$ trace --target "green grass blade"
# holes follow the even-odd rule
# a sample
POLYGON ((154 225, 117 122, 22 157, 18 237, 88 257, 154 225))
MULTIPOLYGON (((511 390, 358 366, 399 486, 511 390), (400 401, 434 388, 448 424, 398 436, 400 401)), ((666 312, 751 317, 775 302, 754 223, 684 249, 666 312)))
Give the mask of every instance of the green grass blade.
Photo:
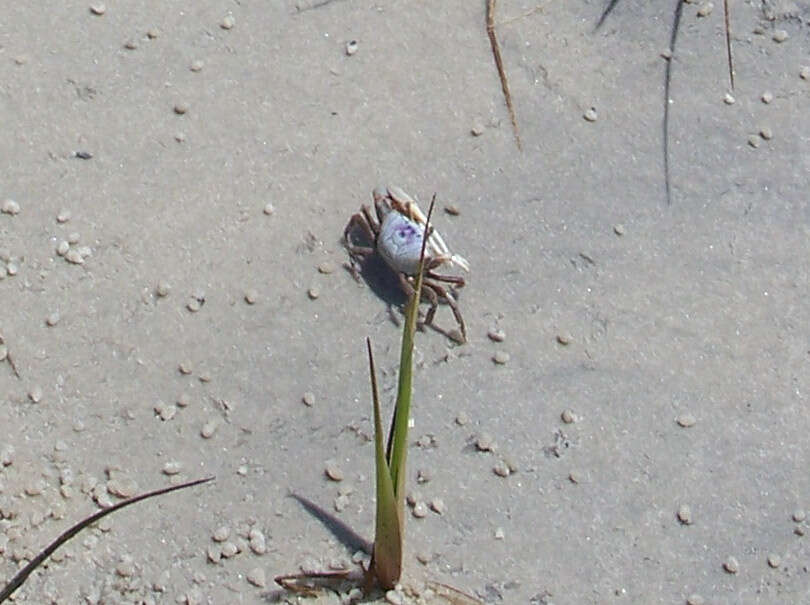
POLYGON ((421 293, 425 248, 427 242, 429 225, 435 201, 434 195, 428 211, 423 238, 419 267, 413 294, 408 303, 403 331, 400 361, 398 390, 393 423, 393 429, 388 446, 388 459, 400 520, 403 518, 403 507, 405 472, 407 453, 407 440, 412 394, 412 367, 414 339, 421 293))
POLYGON ((372 391, 374 416, 375 463, 376 471, 376 504, 374 548, 372 558, 372 570, 381 586, 385 589, 393 588, 400 579, 402 567, 402 552, 403 538, 400 514, 398 514, 394 488, 389 467, 383 447, 383 431, 376 375, 370 338, 367 342, 372 391))

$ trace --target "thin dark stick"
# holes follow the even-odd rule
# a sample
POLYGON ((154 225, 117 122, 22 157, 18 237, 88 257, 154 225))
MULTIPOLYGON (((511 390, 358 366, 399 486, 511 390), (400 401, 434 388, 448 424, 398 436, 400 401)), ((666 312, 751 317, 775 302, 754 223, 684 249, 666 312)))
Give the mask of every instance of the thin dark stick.
POLYGON ((495 0, 487 0, 486 15, 486 28, 499 77, 501 84, 512 126, 517 147, 522 151, 522 147, 515 113, 507 78, 503 64, 499 43, 496 37, 494 16, 495 10, 495 0))
POLYGON ((156 490, 133 497, 99 511, 77 523, 64 532, 33 558, 23 569, 18 572, 0 593, 0 604, 6 600, 23 584, 33 571, 61 546, 75 536, 83 529, 102 518, 120 509, 143 500, 212 481, 214 476, 156 490))
POLYGON ((669 139, 668 135, 669 129, 670 88, 672 67, 675 55, 675 46, 677 38, 682 11, 683 4, 683 0, 676 0, 676 5, 670 39, 670 56, 666 63, 664 97, 663 134, 663 157, 665 181, 666 199, 667 205, 671 205, 670 177, 669 154, 669 139))
POLYGON ((602 14, 594 29, 595 32, 601 27, 608 16, 613 10, 618 2, 618 0, 611 0, 610 2, 602 14))
POLYGON ((730 17, 728 0, 724 0, 724 16, 725 30, 726 46, 729 76, 731 89, 734 90, 734 73, 732 52, 731 45, 731 40, 730 17))

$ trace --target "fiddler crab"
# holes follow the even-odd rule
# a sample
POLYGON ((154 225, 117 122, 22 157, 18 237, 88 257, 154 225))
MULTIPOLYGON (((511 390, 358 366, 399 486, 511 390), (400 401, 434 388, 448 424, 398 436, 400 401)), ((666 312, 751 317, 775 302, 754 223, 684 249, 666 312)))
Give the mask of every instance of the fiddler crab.
MULTIPOLYGON (((376 219, 367 205, 363 204, 359 212, 352 216, 344 231, 344 243, 352 259, 351 270, 358 279, 357 264, 376 252, 384 261, 387 266, 397 274, 402 288, 409 296, 414 293, 415 277, 418 271, 424 233, 427 219, 413 198, 398 187, 374 188, 373 195, 376 219), (359 229, 368 245, 356 243, 353 236, 359 229)), ((457 303, 455 290, 462 288, 465 284, 464 277, 437 273, 436 269, 443 266, 455 266, 469 272, 470 266, 466 259, 450 252, 441 235, 430 225, 428 232, 424 263, 422 296, 431 304, 422 324, 433 327, 459 343, 466 342, 466 327, 457 303), (446 332, 432 324, 440 302, 447 304, 452 311, 458 326, 457 330, 446 332)))

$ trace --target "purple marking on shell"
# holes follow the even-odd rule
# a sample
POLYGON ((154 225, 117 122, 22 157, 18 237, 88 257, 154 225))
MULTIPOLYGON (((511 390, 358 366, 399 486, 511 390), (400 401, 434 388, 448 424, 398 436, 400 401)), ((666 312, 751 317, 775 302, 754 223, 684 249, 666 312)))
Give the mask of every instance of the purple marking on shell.
POLYGON ((377 245, 378 251, 388 265, 394 270, 409 275, 413 275, 417 272, 422 245, 423 229, 420 225, 395 211, 391 211, 385 218, 382 224, 377 245))

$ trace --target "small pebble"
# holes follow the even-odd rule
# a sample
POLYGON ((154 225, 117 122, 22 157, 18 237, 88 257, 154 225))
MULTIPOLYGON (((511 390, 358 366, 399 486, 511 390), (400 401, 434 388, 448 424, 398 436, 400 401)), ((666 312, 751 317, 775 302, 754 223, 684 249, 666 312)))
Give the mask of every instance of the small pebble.
POLYGON ((799 536, 804 536, 805 534, 805 530, 803 526, 796 526, 793 533, 799 536))
POLYGON ((56 253, 60 256, 65 256, 70 248, 68 242, 62 239, 58 244, 56 248, 56 253))
POLYGON ((349 499, 347 495, 341 494, 335 498, 333 503, 333 507, 336 512, 341 512, 346 509, 349 503, 349 499))
POLYGON ((186 134, 183 132, 177 132, 174 136, 176 142, 181 143, 183 143, 186 139, 186 134))
POLYGON ((162 402, 158 402, 154 409, 162 421, 168 421, 174 418, 176 414, 177 410, 176 406, 170 404, 168 405, 162 402))
POLYGON ((6 271, 9 276, 13 276, 17 275, 19 270, 19 266, 14 262, 9 262, 6 267, 6 271))
POLYGON ((129 41, 125 42, 124 47, 128 50, 134 50, 138 48, 138 47, 137 43, 133 40, 127 40, 129 41))
POLYGON ((696 420, 695 416, 689 413, 686 413, 679 416, 676 420, 678 425, 684 428, 690 428, 696 424, 696 420))
POLYGON ((194 313, 198 312, 201 308, 202 304, 199 299, 193 298, 187 303, 186 307, 190 313, 194 313))
POLYGON ((116 574, 123 578, 133 577, 135 570, 134 564, 130 558, 126 558, 116 565, 116 574))
POLYGON ((250 305, 255 304, 258 298, 258 292, 254 289, 250 289, 245 292, 244 297, 245 302, 250 305))
POLYGON ((491 435, 487 433, 483 433, 478 436, 475 444, 478 451, 484 452, 489 451, 493 451, 494 447, 494 441, 491 435))
POLYGON ((417 483, 421 484, 428 483, 432 478, 432 474, 430 470, 426 469, 419 469, 417 472, 417 483))
POLYGON ((705 599, 701 595, 697 594, 690 594, 686 601, 687 605, 705 605, 705 599))
POLYGON ((175 461, 169 461, 164 464, 162 471, 165 475, 171 476, 179 474, 182 470, 182 463, 175 461))
POLYGON ((503 529, 504 528, 498 527, 494 532, 493 536, 495 540, 503 540, 505 537, 505 533, 503 529))
POLYGON ((569 409, 565 409, 561 414, 562 421, 566 424, 571 424, 576 422, 577 418, 573 411, 569 409))
POLYGON ((731 574, 736 574, 739 570, 739 564, 736 558, 730 555, 723 564, 723 567, 725 571, 731 574))
POLYGON ((186 360, 180 362, 178 366, 178 371, 184 375, 188 375, 192 373, 193 367, 190 361, 186 360))
POLYGON ((162 298, 168 296, 171 290, 170 284, 164 280, 160 280, 157 285, 155 291, 157 296, 162 298))
POLYGON ((797 509, 793 512, 792 517, 793 521, 799 523, 804 522, 806 518, 806 512, 802 509, 797 509))
POLYGON ((428 512, 428 508, 424 501, 419 500, 415 503, 413 507, 412 514, 415 518, 424 518, 428 512))
POLYGON ((471 134, 476 137, 481 136, 485 131, 484 125, 481 121, 477 120, 473 122, 473 124, 470 130, 471 134))
POLYGON ((767 558, 767 562, 770 567, 776 569, 781 565, 781 558, 778 554, 770 553, 767 558))
POLYGON ((430 552, 420 551, 415 556, 418 562, 423 565, 427 565, 429 563, 434 559, 430 552))
POLYGON ((74 249, 70 249, 65 255, 65 260, 71 264, 82 265, 85 261, 81 254, 78 250, 74 249))
POLYGON ((444 205, 444 210, 448 215, 455 216, 459 216, 460 214, 460 210, 456 205, 450 204, 445 206, 444 205))
POLYGON ((198 72, 202 70, 204 66, 204 62, 201 60, 195 60, 190 64, 189 69, 193 72, 198 72))
POLYGON ((160 32, 157 28, 150 28, 146 33, 147 37, 151 40, 155 39, 159 36, 160 32))
POLYGON ((308 289, 307 293, 308 297, 312 300, 316 300, 320 296, 320 292, 318 288, 314 286, 308 289))
POLYGON ((358 43, 356 40, 352 40, 346 43, 345 51, 347 56, 352 56, 357 52, 358 48, 358 43))
POLYGON ((178 407, 184 408, 190 405, 191 401, 190 396, 186 393, 181 393, 178 397, 176 403, 178 407))
POLYGON ((63 224, 69 221, 71 217, 71 211, 63 208, 57 213, 56 219, 58 223, 63 224))
POLYGON ((810 66, 802 66, 799 73, 799 77, 804 80, 810 80, 810 66))
POLYGON ((685 525, 691 525, 693 522, 692 512, 690 506, 686 504, 681 504, 678 509, 677 513, 677 517, 680 522, 685 525))
POLYGON ((760 145, 761 141, 761 137, 758 135, 753 135, 753 134, 748 137, 747 141, 749 146, 753 148, 758 148, 760 145))
POLYGON ((572 336, 567 333, 561 333, 556 336, 557 342, 561 345, 565 346, 569 345, 572 341, 572 336))
POLYGON ((503 461, 499 461, 494 465, 493 470, 494 474, 501 477, 508 477, 511 473, 509 466, 503 461))
POLYGON ((456 424, 460 426, 464 426, 465 425, 469 422, 469 418, 466 413, 462 412, 459 412, 456 417, 455 420, 456 424))
POLYGON ((763 126, 760 130, 759 135, 765 140, 771 140, 773 136, 773 133, 771 128, 766 126, 763 126))
POLYGON ((29 391, 28 396, 31 401, 36 404, 42 400, 43 394, 42 388, 36 385, 29 391))
POLYGON ((84 160, 89 160, 93 158, 93 156, 92 152, 84 150, 80 150, 73 153, 73 157, 84 160))
POLYGON ((575 469, 570 471, 568 477, 571 483, 578 484, 582 484, 584 480, 584 476, 579 470, 575 469))
POLYGON ((223 557, 227 558, 231 558, 238 554, 239 550, 237 546, 234 542, 228 542, 224 543, 221 548, 221 553, 223 557))
POLYGON ((335 268, 334 264, 328 261, 324 261, 318 265, 317 270, 322 274, 329 274, 333 273, 335 268))
POLYGON ((714 8, 713 2, 706 2, 701 4, 697 11, 697 17, 705 17, 709 16, 712 12, 714 8))
POLYGON ((221 549, 213 545, 209 545, 207 549, 207 557, 208 561, 215 564, 219 563, 222 557, 221 549))
POLYGON ((723 100, 725 104, 729 105, 733 105, 736 101, 735 97, 731 94, 730 93, 726 93, 723 100))
POLYGON ((504 365, 509 362, 510 358, 510 354, 503 351, 498 351, 493 355, 492 360, 496 365, 504 365))
POLYGON ((302 397, 302 402, 309 407, 313 407, 316 401, 315 395, 311 392, 305 392, 302 397))
POLYGON ((398 590, 393 589, 387 591, 385 595, 385 601, 390 605, 405 605, 406 601, 404 595, 398 590))
POLYGON ((19 203, 14 200, 10 199, 6 199, 2 205, 2 212, 13 216, 19 214, 21 209, 19 203))
POLYGON ((219 543, 224 542, 230 537, 230 529, 226 526, 220 526, 213 532, 212 536, 212 540, 219 543))
POLYGON ((79 243, 80 239, 80 234, 77 232, 73 232, 68 235, 67 240, 69 244, 74 245, 79 243))
POLYGON ((223 19, 220 25, 221 29, 229 30, 233 28, 235 24, 235 19, 233 15, 227 14, 223 19))
POLYGON ((100 16, 106 13, 106 5, 103 3, 97 3, 90 5, 90 12, 95 15, 100 16))
POLYGON ((218 427, 218 422, 215 420, 210 420, 204 424, 202 428, 200 433, 202 437, 206 439, 210 439, 216 432, 218 427))
POLYGON ((270 215, 274 214, 275 210, 274 206, 273 204, 268 202, 264 207, 263 211, 265 215, 271 216, 270 215))
POLYGON ((594 122, 598 119, 596 108, 592 107, 584 112, 583 117, 586 121, 590 122, 594 122))
POLYGON ((660 52, 660 56, 666 60, 670 60, 672 57, 672 50, 669 48, 665 48, 660 52))
POLYGON ((615 224, 613 228, 615 234, 619 236, 623 236, 625 233, 625 227, 621 224, 615 224))
POLYGON ((180 101, 174 105, 174 112, 179 115, 185 115, 189 110, 189 105, 185 102, 180 101))
POLYGON ((503 342, 506 336, 504 330, 494 328, 489 330, 487 334, 488 338, 494 342, 503 342))
POLYGON ((330 480, 338 482, 344 480, 344 473, 336 464, 332 463, 327 463, 325 470, 325 474, 330 480))
POLYGON ((772 38, 774 42, 781 43, 788 39, 789 35, 787 31, 782 29, 778 29, 774 31, 772 38))
POLYGON ((46 318, 45 322, 47 326, 52 327, 56 326, 60 320, 60 314, 57 312, 53 312, 46 318))
POLYGON ((247 475, 248 473, 248 469, 246 465, 241 465, 237 468, 236 472, 238 475, 243 477, 247 475))
POLYGON ((773 100, 774 97, 772 92, 768 91, 766 91, 762 93, 761 99, 764 104, 770 104, 773 100))
POLYGON ((246 578, 249 583, 257 587, 262 588, 266 587, 266 578, 264 569, 258 567, 254 568, 247 573, 246 578))

